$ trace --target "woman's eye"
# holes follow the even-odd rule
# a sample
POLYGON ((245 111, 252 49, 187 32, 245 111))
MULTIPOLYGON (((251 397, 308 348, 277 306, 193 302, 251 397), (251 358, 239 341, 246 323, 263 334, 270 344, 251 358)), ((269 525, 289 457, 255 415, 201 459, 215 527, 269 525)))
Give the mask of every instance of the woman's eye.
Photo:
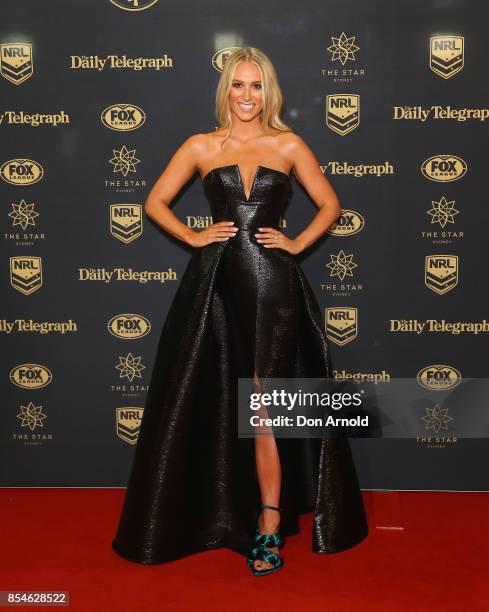
MULTIPOLYGON (((261 83, 257 83, 253 84, 253 86, 255 89, 261 89, 261 83)), ((242 87, 242 84, 240 83, 233 83, 233 87, 239 88, 237 87, 242 87)))

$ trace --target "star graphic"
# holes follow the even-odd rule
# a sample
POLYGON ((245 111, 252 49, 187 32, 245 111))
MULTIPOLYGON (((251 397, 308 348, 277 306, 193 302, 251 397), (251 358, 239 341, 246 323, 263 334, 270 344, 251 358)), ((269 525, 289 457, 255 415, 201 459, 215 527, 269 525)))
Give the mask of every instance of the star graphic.
POLYGON ((13 219, 13 227, 20 225, 24 231, 29 225, 35 226, 34 219, 40 215, 33 210, 35 204, 33 203, 27 204, 23 199, 18 203, 12 203, 12 211, 7 214, 13 219))
POLYGON ((141 371, 147 367, 141 364, 141 357, 135 357, 129 352, 126 357, 119 356, 120 363, 114 367, 120 371, 120 378, 126 377, 131 382, 136 378, 142 378, 141 371))
POLYGON ((448 408, 441 408, 437 403, 434 407, 430 408, 426 408, 426 415, 420 418, 426 423, 425 430, 433 429, 436 435, 441 429, 448 430, 448 424, 453 418, 448 415, 448 408))
POLYGON ((114 173, 121 172, 123 176, 127 176, 129 172, 136 172, 136 164, 140 163, 140 160, 135 157, 135 149, 129 151, 124 144, 120 150, 113 149, 114 157, 108 161, 114 165, 114 173))
POLYGON ((325 266, 331 269, 330 276, 338 276, 342 282, 347 275, 353 277, 352 270, 359 265, 352 261, 353 254, 346 255, 342 249, 337 255, 331 254, 330 253, 331 261, 325 266))
POLYGON ((333 44, 326 49, 332 54, 331 61, 339 60, 343 66, 348 60, 355 61, 354 53, 361 48, 354 44, 355 36, 348 37, 344 32, 338 37, 331 37, 333 44))
POLYGON ((43 427, 43 421, 48 416, 42 413, 42 406, 36 406, 31 402, 26 406, 21 406, 21 412, 17 416, 21 422, 22 427, 28 426, 32 431, 37 427, 43 427))
POLYGON ((432 208, 426 212, 432 217, 431 224, 439 223, 443 229, 447 223, 455 223, 454 216, 460 213, 454 207, 455 201, 446 202, 447 201, 444 195, 439 202, 435 201, 432 201, 432 208))

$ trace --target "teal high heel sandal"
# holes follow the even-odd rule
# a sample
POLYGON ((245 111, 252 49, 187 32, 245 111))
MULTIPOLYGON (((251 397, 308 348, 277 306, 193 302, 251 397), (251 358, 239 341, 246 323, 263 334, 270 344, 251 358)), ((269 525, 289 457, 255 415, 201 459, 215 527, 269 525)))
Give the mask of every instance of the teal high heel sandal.
MULTIPOLYGON (((258 526, 254 540, 254 545, 250 552, 247 560, 249 568, 255 576, 262 576, 277 571, 283 567, 284 562, 281 556, 269 549, 275 547, 282 548, 284 543, 282 536, 278 532, 273 534, 260 534, 258 526), (254 565, 254 561, 261 561, 264 563, 270 563, 274 567, 263 569, 257 569, 254 565)), ((281 512, 282 508, 277 507, 261 503, 259 509, 259 514, 264 507, 281 512)))

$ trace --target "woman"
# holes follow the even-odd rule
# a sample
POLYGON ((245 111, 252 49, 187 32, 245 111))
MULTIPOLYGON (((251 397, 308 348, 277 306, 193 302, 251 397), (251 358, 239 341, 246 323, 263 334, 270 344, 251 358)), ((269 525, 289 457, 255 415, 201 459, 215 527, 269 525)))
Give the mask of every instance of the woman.
POLYGON ((254 575, 264 575, 282 567, 282 536, 299 533, 298 516, 313 510, 313 552, 333 553, 355 545, 367 535, 364 508, 347 439, 282 439, 271 435, 248 438, 237 437, 237 378, 254 378, 256 391, 267 377, 329 377, 332 370, 318 303, 295 257, 315 242, 340 215, 339 201, 308 145, 279 118, 282 96, 274 68, 265 53, 253 47, 235 49, 224 66, 216 93, 216 114, 220 127, 216 131, 189 137, 176 152, 148 195, 145 207, 148 216, 169 233, 194 248, 191 257, 163 326, 119 525, 112 547, 124 557, 141 563, 162 563, 204 550, 225 546, 245 555, 254 575), (211 207, 213 224, 198 233, 184 225, 168 207, 196 170, 201 174, 204 190, 211 207), (319 208, 311 223, 295 238, 289 238, 277 228, 289 195, 291 171, 319 208))

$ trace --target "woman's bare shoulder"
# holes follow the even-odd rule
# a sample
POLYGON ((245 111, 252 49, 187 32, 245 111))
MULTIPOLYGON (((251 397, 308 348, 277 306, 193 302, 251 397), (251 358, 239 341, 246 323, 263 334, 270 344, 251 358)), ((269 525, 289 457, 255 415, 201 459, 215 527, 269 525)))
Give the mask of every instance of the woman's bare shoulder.
POLYGON ((293 131, 277 130, 275 135, 277 149, 278 149, 287 156, 292 157, 298 153, 307 149, 307 145, 300 135, 293 131))
POLYGON ((184 145, 194 152, 196 154, 204 157, 212 153, 220 143, 224 136, 223 130, 215 130, 211 132, 191 134, 185 141, 184 145))

